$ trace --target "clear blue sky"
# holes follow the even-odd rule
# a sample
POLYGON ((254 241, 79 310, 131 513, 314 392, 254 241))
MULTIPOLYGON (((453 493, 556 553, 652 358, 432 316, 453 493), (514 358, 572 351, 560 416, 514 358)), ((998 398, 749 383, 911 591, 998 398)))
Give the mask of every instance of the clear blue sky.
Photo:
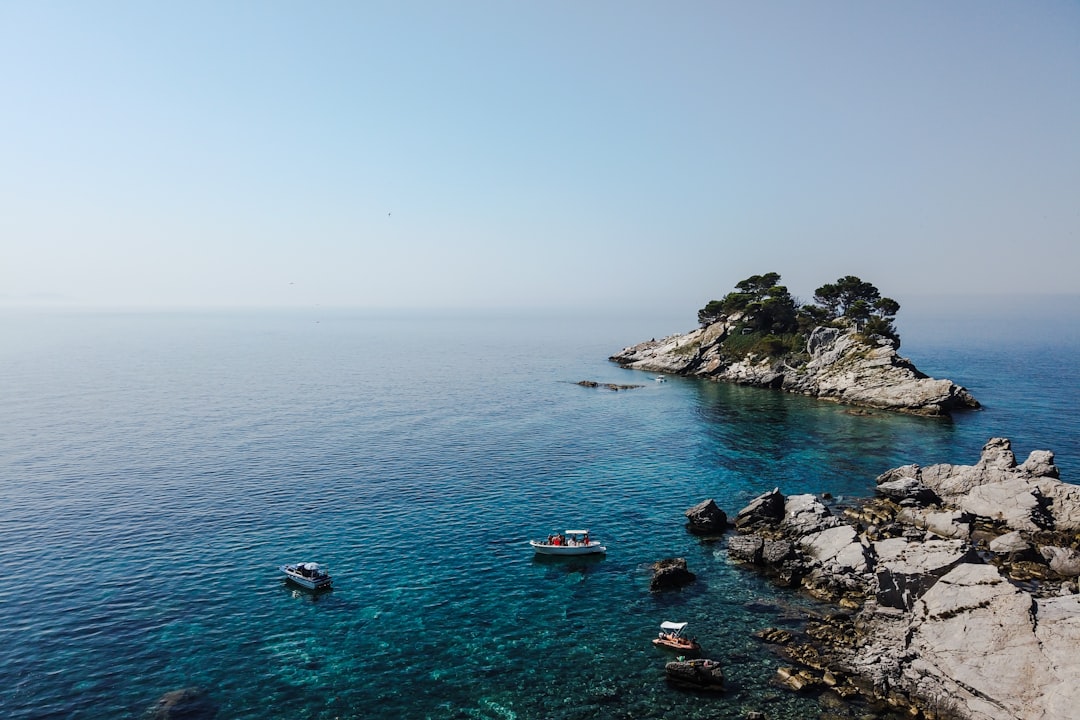
POLYGON ((0 2, 0 305, 485 307, 662 306, 693 312, 749 275, 773 271, 804 301, 820 284, 854 273, 900 301, 918 294, 1077 293, 1080 273, 1080 4, 1071 0, 908 2, 504 2, 128 2, 0 2))

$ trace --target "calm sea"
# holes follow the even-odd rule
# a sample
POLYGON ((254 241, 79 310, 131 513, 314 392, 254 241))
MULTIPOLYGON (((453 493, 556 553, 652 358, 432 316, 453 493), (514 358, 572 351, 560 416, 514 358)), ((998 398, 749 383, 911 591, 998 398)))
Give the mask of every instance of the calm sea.
POLYGON ((939 318, 905 329, 904 352, 925 372, 965 384, 986 407, 947 421, 882 414, 856 416, 833 404, 783 394, 622 370, 605 358, 626 345, 693 327, 681 318, 269 311, 184 313, 0 313, 0 550, 0 716, 8 718, 140 718, 166 691, 203 688, 222 718, 738 718, 755 709, 774 719, 818 716, 818 701, 775 689, 769 682, 779 661, 751 633, 768 625, 798 628, 810 604, 728 564, 722 543, 702 543, 684 530, 683 510, 710 496, 731 514, 763 491, 831 493, 839 498, 868 495, 879 472, 904 463, 973 463, 988 437, 1009 436, 1021 460, 1033 449, 1053 449, 1066 480, 1080 478, 1080 384, 1075 339, 1050 332, 1003 344, 939 318), (672 689, 662 679, 666 656, 649 644, 663 620, 687 621, 707 652, 726 666, 729 692, 707 697, 672 689), (532 555, 526 540, 576 526, 588 527, 610 547, 602 560, 544 562, 532 555), (283 584, 276 566, 309 559, 327 564, 336 589, 316 597, 283 584), (650 562, 684 556, 699 580, 680 593, 649 594, 650 562), (584 379, 643 385, 621 393, 578 386, 584 379))

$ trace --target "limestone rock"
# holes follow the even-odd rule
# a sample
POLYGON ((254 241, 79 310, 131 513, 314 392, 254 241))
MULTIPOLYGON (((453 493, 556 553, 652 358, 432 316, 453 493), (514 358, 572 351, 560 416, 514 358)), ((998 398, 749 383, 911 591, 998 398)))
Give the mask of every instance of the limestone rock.
POLYGON ((658 562, 653 565, 653 576, 650 583, 650 591, 654 592, 680 588, 696 580, 696 575, 688 570, 685 558, 669 558, 658 562))
POLYGON ((809 593, 853 610, 847 623, 807 623, 806 635, 822 647, 790 641, 780 646, 785 657, 806 667, 781 668, 778 680, 792 689, 829 687, 840 696, 856 692, 914 716, 986 720, 1073 720, 1080 705, 1080 590, 1080 549, 1080 488, 1060 481, 1050 452, 1037 451, 1019 465, 1006 438, 991 438, 975 465, 903 466, 883 473, 878 482, 902 502, 880 497, 870 506, 835 518, 812 494, 786 497, 782 520, 754 520, 755 534, 730 539, 729 552, 760 560, 759 567, 773 575, 772 548, 785 572, 793 573, 809 593), (975 545, 989 549, 992 564, 984 563, 975 545), (930 505, 919 484, 932 491, 937 500, 930 505))
POLYGON ((912 476, 905 476, 878 482, 877 487, 877 492, 884 496, 899 502, 909 500, 924 505, 939 504, 940 500, 934 492, 927 487, 919 480, 912 476))
POLYGON ((832 574, 865 573, 868 568, 866 552, 857 532, 854 527, 847 525, 838 525, 804 537, 800 542, 802 549, 825 571, 832 574))
POLYGON ((1017 466, 1015 455, 1011 449, 1011 442, 1005 438, 991 438, 984 447, 977 467, 983 467, 1005 469, 1011 469, 1017 466))
POLYGON ((1039 488, 1042 496, 1052 511, 1054 528, 1057 532, 1080 533, 1080 487, 1069 483, 1062 482, 1052 477, 1046 476, 1032 479, 1032 483, 1039 488))
POLYGON ((665 673, 669 682, 677 686, 686 688, 713 691, 720 691, 724 689, 724 675, 720 663, 710 659, 693 659, 689 660, 668 662, 665 666, 665 673))
POLYGON ((877 477, 876 482, 877 485, 909 479, 919 481, 921 476, 921 468, 916 464, 911 464, 888 470, 877 477))
POLYGON ((1063 577, 1075 578, 1080 576, 1080 553, 1073 549, 1053 546, 1045 546, 1040 549, 1040 554, 1048 563, 1051 570, 1063 577))
POLYGON ((957 540, 930 540, 913 544, 902 537, 875 542, 873 548, 876 557, 875 570, 875 597, 880 606, 911 610, 917 600, 951 569, 962 563, 975 562, 977 558, 972 547, 965 542, 957 540))
POLYGON ((920 469, 917 476, 923 483, 946 501, 967 495, 974 487, 1001 482, 1017 476, 1015 457, 1011 450, 1010 440, 1002 438, 991 438, 983 449, 979 462, 972 466, 956 466, 947 464, 931 466, 920 469))
POLYGON ((1010 554, 1020 553, 1028 551, 1031 547, 1030 543, 1024 539, 1019 531, 1013 531, 992 539, 988 545, 990 552, 998 554, 1010 554))
POLYGON ((791 541, 784 539, 765 539, 761 551, 761 562, 767 565, 779 565, 792 557, 794 553, 794 547, 791 541))
POLYGON ((968 538, 971 533, 971 525, 970 518, 963 512, 959 510, 953 510, 935 511, 922 508, 904 508, 897 515, 897 522, 907 524, 943 538, 968 538))
MULTIPOLYGON (((947 573, 917 596, 910 612, 889 618, 882 612, 863 614, 864 630, 875 639, 865 645, 854 664, 894 688, 901 687, 932 704, 937 697, 955 716, 972 720, 1034 718, 1060 720, 1073 717, 1080 694, 1075 685, 1079 665, 1067 648, 1075 644, 1080 633, 1080 602, 1074 593, 1075 583, 1063 583, 1056 597, 1051 584, 1040 598, 1006 581, 996 567, 979 564, 970 552, 959 564, 938 563, 947 573)), ((1013 530, 990 540, 989 550, 1006 559, 1009 575, 1022 579, 1080 575, 1080 553, 1066 546, 1042 545, 1034 556, 1029 548, 1058 530, 1075 539, 1077 488, 1059 481, 1051 453, 1039 450, 1018 466, 1008 440, 995 437, 985 445, 978 463, 973 466, 942 465, 919 469, 908 466, 887 473, 891 478, 914 477, 943 492, 943 500, 963 508, 963 515, 1013 530), (1022 558, 1044 558, 1049 568, 1022 558)), ((887 549, 878 547, 879 609, 891 602, 883 594, 887 588, 881 568, 889 566, 887 549)), ((892 604, 907 608, 911 599, 892 604)))
POLYGON ((823 684, 823 680, 805 669, 790 667, 779 667, 776 676, 780 684, 784 685, 797 692, 823 684))
POLYGON ((1004 438, 991 438, 984 446, 978 463, 969 466, 946 464, 923 467, 909 465, 889 470, 878 477, 879 485, 910 479, 921 483, 939 497, 942 503, 960 509, 963 513, 999 524, 1006 529, 1028 532, 1051 529, 1061 532, 1080 532, 1080 487, 1059 481, 1052 453, 1048 451, 1034 451, 1022 465, 1018 465, 1009 440, 1004 438))
POLYGON ((754 564, 761 564, 763 556, 764 540, 761 536, 751 534, 749 535, 737 535, 728 539, 728 554, 734 560, 754 564))
POLYGON ((832 514, 830 510, 813 495, 809 494, 788 497, 784 505, 783 527, 789 534, 800 537, 840 525, 841 521, 832 514))
POLYGON ((708 499, 685 511, 685 515, 688 519, 688 528, 692 533, 704 535, 714 535, 723 534, 727 529, 727 516, 717 505, 713 499, 708 499))
POLYGON ((783 629, 772 627, 768 627, 756 632, 755 636, 767 643, 779 645, 785 645, 791 642, 793 636, 791 632, 783 629))
POLYGON ((756 527, 773 525, 783 519, 785 510, 785 499, 777 487, 771 491, 763 494, 754 499, 748 506, 739 511, 734 522, 736 528, 742 530, 756 527))
POLYGON ((738 326, 741 316, 734 315, 702 328, 625 348, 609 358, 624 367, 651 371, 695 376, 813 396, 852 405, 924 415, 947 415, 953 410, 980 407, 966 389, 948 380, 934 380, 922 373, 907 359, 899 355, 893 342, 884 339, 870 340, 863 338, 853 329, 818 327, 811 332, 803 355, 779 358, 752 355, 734 362, 722 351, 721 344, 738 326))
POLYGON ((1009 477, 999 481, 973 487, 965 496, 956 499, 957 504, 961 510, 976 517, 990 520, 1012 529, 1030 532, 1037 532, 1048 527, 1050 523, 1049 518, 1043 511, 1043 499, 1041 490, 1029 480, 1017 477, 1009 477))
POLYGON ((911 639, 907 650, 918 659, 911 664, 909 679, 952 699, 961 717, 977 720, 998 720, 1004 718, 1072 718, 1080 698, 1080 684, 1075 682, 1080 665, 1074 650, 1080 638, 1080 603, 1073 596, 1036 603, 1030 595, 1005 581, 992 566, 965 564, 958 566, 925 594, 916 607, 909 630, 911 639))
POLYGON ((1031 477, 1044 477, 1056 479, 1060 477, 1059 471, 1054 462, 1054 453, 1043 450, 1032 451, 1027 460, 1021 465, 1017 469, 1024 474, 1031 477))

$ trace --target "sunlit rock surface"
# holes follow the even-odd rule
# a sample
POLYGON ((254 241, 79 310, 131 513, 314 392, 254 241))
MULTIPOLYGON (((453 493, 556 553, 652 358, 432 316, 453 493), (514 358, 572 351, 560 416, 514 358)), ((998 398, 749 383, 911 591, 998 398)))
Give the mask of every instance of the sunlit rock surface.
POLYGON ((698 377, 753 386, 773 388, 854 405, 931 416, 946 415, 957 409, 978 408, 979 404, 966 389, 950 381, 929 378, 898 353, 892 341, 882 338, 870 343, 852 330, 819 327, 812 332, 807 343, 807 355, 795 360, 792 356, 774 357, 752 355, 735 361, 724 355, 721 344, 736 328, 735 318, 721 320, 706 327, 625 348, 609 358, 627 368, 698 377))

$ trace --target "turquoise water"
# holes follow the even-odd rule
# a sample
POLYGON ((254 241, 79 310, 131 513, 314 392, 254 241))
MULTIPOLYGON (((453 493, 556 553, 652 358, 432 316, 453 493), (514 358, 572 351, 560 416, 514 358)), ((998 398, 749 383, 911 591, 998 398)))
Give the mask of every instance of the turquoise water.
POLYGON ((0 560, 10 573, 0 588, 0 716, 15 718, 137 718, 165 692, 195 685, 207 690, 223 718, 734 718, 755 709, 775 718, 816 717, 818 702, 770 686, 777 659, 751 635, 769 624, 797 628, 809 603, 728 564, 722 543, 703 543, 683 530, 683 510, 710 496, 731 514, 766 489, 865 496, 878 473, 902 463, 973 462, 989 436, 1010 436, 1021 459, 1032 449, 1053 449, 1067 480, 1079 477, 1076 349, 1048 343, 1000 349, 910 334, 904 349, 924 371, 966 384, 987 409, 946 421, 882 414, 855 416, 839 406, 795 396, 676 378, 662 384, 605 360, 626 344, 688 328, 667 318, 457 316, 314 312, 0 315, 3 405, 0 409, 0 560), (649 644, 662 620, 687 620, 707 652, 725 665, 730 690, 707 697, 668 688, 663 679, 664 654, 649 644), (573 526, 589 527, 610 549, 605 558, 549 561, 533 557, 526 540, 573 526), (276 566, 300 560, 320 560, 335 574, 335 590, 316 596, 283 584, 276 566), (650 595, 648 564, 669 556, 684 556, 699 580, 682 592, 650 595), (581 379, 644 385, 624 393, 579 387, 581 379))

